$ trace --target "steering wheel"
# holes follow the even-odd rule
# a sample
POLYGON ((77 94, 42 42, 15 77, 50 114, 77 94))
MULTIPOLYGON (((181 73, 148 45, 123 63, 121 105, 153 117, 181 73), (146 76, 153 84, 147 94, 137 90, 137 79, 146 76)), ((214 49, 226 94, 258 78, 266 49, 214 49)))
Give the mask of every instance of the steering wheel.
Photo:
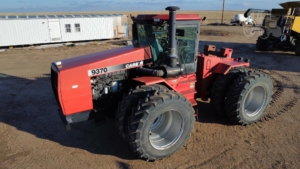
POLYGON ((168 38, 167 37, 163 37, 160 41, 161 41, 161 45, 165 52, 166 50, 167 52, 169 45, 168 38))

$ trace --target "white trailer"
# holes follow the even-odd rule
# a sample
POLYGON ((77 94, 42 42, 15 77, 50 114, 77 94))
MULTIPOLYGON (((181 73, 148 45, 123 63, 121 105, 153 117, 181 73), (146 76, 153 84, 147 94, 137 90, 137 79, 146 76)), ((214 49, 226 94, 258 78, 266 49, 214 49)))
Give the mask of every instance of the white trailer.
POLYGON ((40 44, 53 43, 70 42, 83 41, 107 39, 120 38, 124 37, 128 37, 128 29, 127 16, 122 14, 84 14, 82 15, 76 14, 72 15, 42 15, 0 16, 0 47, 12 46, 40 44))
POLYGON ((243 25, 250 25, 248 24, 253 25, 255 24, 251 16, 249 16, 246 18, 245 19, 244 14, 237 14, 233 17, 235 18, 231 20, 231 24, 234 25, 238 25, 242 26, 243 25))

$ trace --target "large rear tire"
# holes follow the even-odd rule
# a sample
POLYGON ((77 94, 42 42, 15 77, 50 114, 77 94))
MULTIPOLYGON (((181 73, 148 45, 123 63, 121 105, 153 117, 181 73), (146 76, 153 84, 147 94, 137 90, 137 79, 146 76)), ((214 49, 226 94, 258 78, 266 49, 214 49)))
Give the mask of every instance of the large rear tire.
POLYGON ((267 39, 263 39, 260 35, 260 37, 258 37, 256 44, 256 49, 259 51, 266 51, 268 49, 269 45, 268 44, 268 40, 267 39))
POLYGON ((257 73, 248 71, 246 76, 240 75, 234 82, 230 87, 230 89, 227 94, 227 98, 225 102, 226 106, 226 113, 230 120, 235 123, 245 125, 251 124, 256 122, 261 119, 265 112, 270 102, 273 91, 273 86, 271 81, 269 77, 262 73, 257 73))
POLYGON ((190 102, 183 96, 175 92, 170 91, 166 92, 157 92, 148 97, 140 100, 140 104, 135 108, 133 110, 131 117, 129 118, 128 131, 128 140, 129 144, 133 150, 139 157, 149 161, 154 161, 158 159, 162 159, 171 155, 176 152, 184 145, 191 134, 195 120, 194 114, 194 110, 190 102))
POLYGON ((151 93, 158 91, 166 91, 169 89, 168 88, 162 85, 154 84, 152 85, 146 85, 138 86, 133 89, 131 89, 128 93, 124 95, 122 100, 119 102, 117 110, 115 113, 115 122, 116 128, 119 134, 124 140, 126 139, 126 135, 125 126, 127 126, 127 119, 129 115, 130 115, 133 108, 135 106, 138 104, 138 100, 145 97, 151 93))
POLYGON ((243 74, 245 75, 247 71, 247 69, 243 68, 235 68, 231 70, 225 75, 218 75, 213 83, 211 90, 211 95, 210 93, 211 98, 211 102, 210 103, 215 113, 216 113, 221 116, 226 115, 225 109, 225 105, 226 95, 229 90, 230 85, 233 83, 234 79, 235 79, 240 76, 239 75, 243 74))

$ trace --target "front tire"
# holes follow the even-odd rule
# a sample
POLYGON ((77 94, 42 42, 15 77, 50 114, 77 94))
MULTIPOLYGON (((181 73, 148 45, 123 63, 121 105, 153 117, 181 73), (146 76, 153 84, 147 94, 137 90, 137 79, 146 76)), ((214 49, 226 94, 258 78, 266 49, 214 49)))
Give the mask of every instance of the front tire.
POLYGON ((260 37, 258 37, 256 44, 256 49, 259 51, 266 51, 267 50, 269 46, 268 45, 268 40, 266 39, 262 39, 261 35, 260 37))
POLYGON ((230 88, 229 92, 227 93, 226 106, 226 113, 230 120, 235 123, 245 125, 251 124, 256 122, 261 119, 265 112, 270 102, 273 91, 273 86, 271 81, 269 77, 262 73, 257 73, 248 71, 246 76, 241 76, 234 81, 230 88))
POLYGON ((126 138, 126 132, 125 128, 127 125, 127 119, 129 115, 130 115, 133 108, 135 106, 138 104, 138 100, 145 97, 151 93, 158 91, 166 91, 169 89, 168 88, 162 85, 154 84, 152 85, 144 85, 135 87, 135 89, 131 89, 128 93, 124 95, 123 99, 119 102, 117 110, 115 113, 115 125, 118 132, 121 137, 125 140, 126 138))
POLYGON ((140 100, 140 104, 133 110, 128 126, 128 140, 131 147, 138 156, 149 161, 154 161, 158 159, 162 159, 171 155, 176 152, 184 145, 191 134, 195 120, 193 107, 189 101, 181 95, 175 92, 169 91, 167 92, 158 92, 146 98, 140 100))

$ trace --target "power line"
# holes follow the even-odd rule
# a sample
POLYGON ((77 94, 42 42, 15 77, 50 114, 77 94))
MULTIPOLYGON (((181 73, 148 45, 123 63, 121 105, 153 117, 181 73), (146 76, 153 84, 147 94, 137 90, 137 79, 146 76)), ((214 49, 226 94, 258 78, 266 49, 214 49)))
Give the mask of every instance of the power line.
POLYGON ((225 0, 223 0, 222 14, 222 17, 221 24, 224 24, 224 21, 223 23, 224 19, 224 12, 225 0))

